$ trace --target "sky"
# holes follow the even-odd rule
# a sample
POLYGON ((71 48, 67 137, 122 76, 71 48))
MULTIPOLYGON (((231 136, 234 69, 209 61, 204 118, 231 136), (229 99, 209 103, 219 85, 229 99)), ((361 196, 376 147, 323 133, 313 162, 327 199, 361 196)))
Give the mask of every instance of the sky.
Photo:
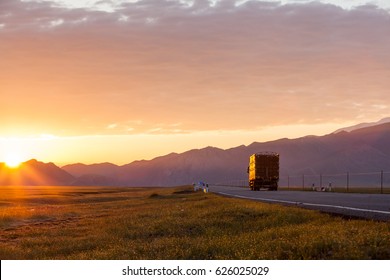
POLYGON ((309 135, 323 135, 357 123, 375 121, 389 116, 390 98, 390 1, 339 1, 335 0, 323 1, 289 0, 280 1, 134 0, 104 1, 88 0, 0 0, 0 162, 12 158, 27 160, 32 158, 61 165, 78 162, 86 163, 109 162, 120 164, 208 146, 228 148, 287 137, 294 138, 309 135))

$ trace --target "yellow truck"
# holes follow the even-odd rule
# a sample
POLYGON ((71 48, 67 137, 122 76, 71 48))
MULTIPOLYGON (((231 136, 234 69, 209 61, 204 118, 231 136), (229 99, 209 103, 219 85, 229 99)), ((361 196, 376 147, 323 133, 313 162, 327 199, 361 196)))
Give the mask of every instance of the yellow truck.
POLYGON ((279 175, 279 154, 272 152, 263 152, 261 153, 257 153, 250 156, 248 171, 249 175, 249 185, 250 189, 254 191, 258 191, 261 189, 265 189, 272 190, 276 191, 278 187, 279 175))

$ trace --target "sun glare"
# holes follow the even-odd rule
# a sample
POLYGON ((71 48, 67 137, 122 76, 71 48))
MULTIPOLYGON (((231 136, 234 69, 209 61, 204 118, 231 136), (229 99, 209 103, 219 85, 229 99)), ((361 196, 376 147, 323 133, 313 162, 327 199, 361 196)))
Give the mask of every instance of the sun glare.
POLYGON ((15 154, 11 154, 13 155, 8 155, 5 159, 5 163, 8 167, 12 168, 16 168, 17 167, 22 163, 22 159, 17 155, 15 154))

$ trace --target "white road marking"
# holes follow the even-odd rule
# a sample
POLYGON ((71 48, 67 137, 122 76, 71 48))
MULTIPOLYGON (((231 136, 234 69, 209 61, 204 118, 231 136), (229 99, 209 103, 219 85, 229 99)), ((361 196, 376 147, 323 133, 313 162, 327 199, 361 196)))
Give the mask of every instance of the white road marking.
POLYGON ((237 195, 230 194, 221 192, 217 192, 217 193, 229 196, 240 198, 250 199, 263 201, 274 202, 284 203, 298 205, 303 206, 301 205, 311 206, 324 207, 333 208, 356 211, 365 212, 375 213, 386 214, 390 215, 390 212, 388 211, 365 209, 350 207, 334 205, 320 204, 308 203, 293 201, 280 200, 272 199, 260 198, 252 197, 248 197, 237 195))

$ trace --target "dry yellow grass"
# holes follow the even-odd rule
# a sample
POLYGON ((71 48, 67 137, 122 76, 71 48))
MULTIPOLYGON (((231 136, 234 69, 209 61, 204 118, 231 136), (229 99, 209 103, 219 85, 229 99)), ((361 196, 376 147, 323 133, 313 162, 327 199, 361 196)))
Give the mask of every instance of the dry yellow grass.
POLYGON ((194 193, 188 188, 119 188, 97 187, 51 187, 0 187, 0 259, 390 259, 390 223, 358 220, 347 220, 310 210, 266 204, 245 200, 222 197, 212 194, 194 193))

